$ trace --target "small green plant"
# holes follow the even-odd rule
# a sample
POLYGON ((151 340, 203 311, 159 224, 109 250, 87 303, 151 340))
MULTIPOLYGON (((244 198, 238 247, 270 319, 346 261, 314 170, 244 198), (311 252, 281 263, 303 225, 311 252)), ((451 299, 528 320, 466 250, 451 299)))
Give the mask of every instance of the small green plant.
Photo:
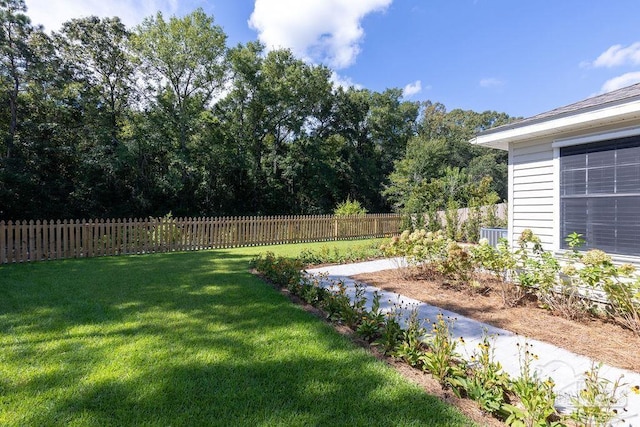
POLYGON ((574 409, 569 417, 581 426, 592 427, 608 426, 620 415, 618 409, 627 394, 620 392, 626 384, 622 383, 622 375, 614 381, 609 380, 601 376, 600 371, 602 367, 602 363, 597 364, 593 363, 590 369, 584 373, 584 381, 577 395, 571 397, 571 403, 574 409))
POLYGON ((329 319, 334 322, 341 323, 355 330, 365 316, 366 308, 366 298, 364 295, 365 287, 361 284, 355 284, 352 297, 347 293, 347 289, 343 281, 336 281, 328 289, 330 293, 321 301, 321 308, 326 311, 329 319))
POLYGON ((403 337, 403 331, 398 320, 399 314, 396 310, 386 312, 380 330, 380 337, 371 344, 380 347, 385 355, 394 355, 403 337))
POLYGON ((461 360, 460 356, 456 351, 457 341, 452 337, 451 330, 455 319, 445 318, 441 312, 432 326, 431 332, 427 339, 428 351, 419 357, 424 370, 428 371, 438 379, 443 386, 448 385, 448 379, 452 377, 457 377, 463 375, 464 369, 461 365, 461 360))
POLYGON ((400 358, 410 365, 414 367, 418 366, 422 364, 421 357, 425 354, 426 347, 423 341, 427 331, 424 327, 424 322, 419 317, 417 310, 413 308, 406 320, 406 326, 402 333, 402 338, 394 354, 396 357, 400 358))
POLYGON ((371 310, 365 312, 356 330, 357 334, 370 343, 380 337, 382 328, 384 327, 385 320, 385 316, 380 309, 380 295, 377 291, 373 294, 371 310))
POLYGON ((462 390, 466 396, 478 402, 483 410, 500 417, 504 417, 505 413, 503 409, 503 405, 508 402, 508 393, 510 389, 510 379, 507 373, 504 372, 500 363, 494 360, 494 350, 491 344, 491 337, 488 336, 485 329, 482 342, 478 346, 478 350, 473 354, 466 373, 462 376, 452 378, 450 382, 454 389, 462 390))
POLYGON ((537 372, 532 366, 532 362, 538 358, 531 350, 531 346, 527 342, 522 346, 518 343, 520 370, 520 376, 512 381, 511 389, 519 402, 512 404, 508 403, 503 405, 507 417, 505 421, 509 426, 523 427, 562 426, 561 422, 556 420, 558 416, 554 406, 555 401, 554 382, 550 377, 545 380, 540 378, 537 372))
POLYGON ((316 307, 320 305, 324 299, 326 299, 329 292, 320 285, 321 280, 326 280, 326 275, 313 275, 311 276, 303 276, 303 277, 297 290, 297 295, 307 303, 316 307))

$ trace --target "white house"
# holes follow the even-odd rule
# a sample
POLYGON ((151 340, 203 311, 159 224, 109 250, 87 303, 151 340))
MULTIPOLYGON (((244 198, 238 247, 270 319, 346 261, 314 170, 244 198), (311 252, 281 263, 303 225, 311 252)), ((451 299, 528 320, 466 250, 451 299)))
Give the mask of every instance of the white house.
POLYGON ((545 249, 559 251, 566 248, 565 237, 572 232, 582 233, 586 240, 586 247, 602 249, 621 261, 640 261, 640 83, 591 98, 506 125, 479 133, 471 142, 480 145, 509 151, 508 209, 509 213, 508 238, 513 246, 524 229, 530 229, 541 238, 545 249))

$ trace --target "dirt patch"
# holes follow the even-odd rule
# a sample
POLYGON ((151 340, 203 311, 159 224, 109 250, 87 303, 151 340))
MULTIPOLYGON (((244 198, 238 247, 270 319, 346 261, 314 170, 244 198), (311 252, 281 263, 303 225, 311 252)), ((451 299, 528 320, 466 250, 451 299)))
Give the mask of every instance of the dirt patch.
POLYGON ((497 290, 489 286, 481 292, 453 287, 438 279, 421 280, 414 278, 403 278, 397 270, 386 270, 380 272, 357 275, 354 279, 389 291, 401 294, 516 333, 531 338, 546 342, 619 368, 640 372, 640 339, 631 332, 617 325, 598 318, 588 318, 583 321, 572 321, 552 314, 547 310, 540 308, 534 300, 523 301, 521 306, 513 307, 504 307, 502 298, 497 290))

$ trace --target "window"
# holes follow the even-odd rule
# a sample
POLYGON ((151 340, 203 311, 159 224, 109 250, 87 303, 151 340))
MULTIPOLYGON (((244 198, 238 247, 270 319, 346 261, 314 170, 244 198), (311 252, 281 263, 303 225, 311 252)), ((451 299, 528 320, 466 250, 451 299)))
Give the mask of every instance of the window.
POLYGON ((563 239, 573 231, 584 235, 587 249, 597 248, 610 253, 640 256, 640 135, 626 138, 560 148, 560 216, 561 248, 568 248, 563 239))

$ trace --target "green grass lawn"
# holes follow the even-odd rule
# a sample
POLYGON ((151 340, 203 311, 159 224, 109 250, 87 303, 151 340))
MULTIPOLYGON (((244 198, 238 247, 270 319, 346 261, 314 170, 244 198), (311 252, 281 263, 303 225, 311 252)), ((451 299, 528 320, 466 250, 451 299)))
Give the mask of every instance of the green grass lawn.
POLYGON ((228 426, 315 425, 466 425, 471 424, 454 409, 429 396, 297 306, 247 271, 248 262, 254 254, 268 250, 280 255, 290 255, 322 244, 307 244, 182 253, 72 260, 0 266, 0 425, 13 426, 73 425, 84 426, 126 425, 139 426, 220 425, 228 426))

